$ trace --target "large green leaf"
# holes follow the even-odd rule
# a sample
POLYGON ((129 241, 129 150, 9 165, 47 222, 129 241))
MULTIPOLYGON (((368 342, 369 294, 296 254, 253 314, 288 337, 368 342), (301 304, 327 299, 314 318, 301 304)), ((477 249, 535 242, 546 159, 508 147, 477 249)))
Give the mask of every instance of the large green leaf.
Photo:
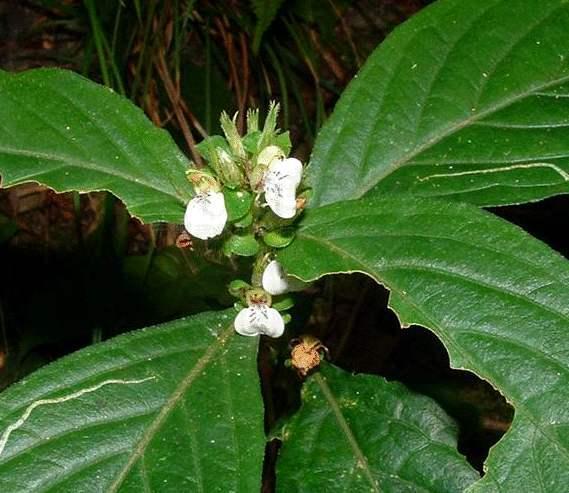
POLYGON ((420 324, 435 332, 448 349, 453 367, 472 370, 495 385, 515 407, 515 416, 511 430, 491 452, 487 464, 488 472, 475 491, 524 491, 565 492, 569 483, 569 313, 569 266, 564 259, 521 230, 471 205, 446 203, 437 200, 399 197, 381 200, 367 199, 335 204, 307 212, 294 242, 278 254, 288 272, 308 281, 333 272, 365 272, 391 290, 390 305, 398 315, 403 325, 420 324))
POLYGON ((429 398, 412 393, 402 385, 373 376, 361 375, 355 376, 334 367, 325 366, 304 385, 302 408, 283 429, 283 445, 280 453, 277 475, 279 492, 359 492, 402 491, 443 493, 462 491, 480 477, 456 450, 456 428, 452 420, 429 398))
POLYGON ((233 312, 205 314, 138 331, 83 350, 44 368, 0 395, 0 482, 3 492, 18 493, 42 491, 126 492, 157 491, 234 491, 248 493, 259 489, 264 449, 263 409, 256 366, 256 338, 245 338, 235 335, 232 325, 233 312))
POLYGON ((310 167, 310 180, 315 192, 312 206, 361 197, 368 192, 384 196, 388 193, 409 191, 420 196, 443 196, 482 205, 495 205, 526 202, 569 191, 569 35, 569 3, 564 0, 440 0, 397 29, 370 57, 365 66, 342 96, 330 120, 317 139, 310 167))
POLYGON ((185 203, 191 198, 191 188, 185 176, 189 163, 166 132, 155 127, 138 108, 109 89, 91 82, 72 72, 54 69, 39 69, 18 74, 0 73, 0 172, 4 187, 32 181, 47 185, 59 192, 74 190, 83 191, 108 190, 123 200, 132 214, 147 222, 160 221, 182 223, 185 203))

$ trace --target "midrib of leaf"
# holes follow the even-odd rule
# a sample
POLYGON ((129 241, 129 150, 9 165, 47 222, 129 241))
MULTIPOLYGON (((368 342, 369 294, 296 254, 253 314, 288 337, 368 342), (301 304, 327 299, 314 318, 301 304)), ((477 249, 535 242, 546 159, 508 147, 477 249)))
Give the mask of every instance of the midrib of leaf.
POLYGON ((215 342, 209 347, 201 358, 195 364, 171 395, 133 450, 127 462, 107 491, 107 493, 116 493, 137 461, 143 457, 148 446, 178 402, 182 399, 185 393, 199 375, 212 360, 215 355, 227 342, 234 333, 233 323, 226 328, 215 342))
MULTIPOLYGON (((93 131, 104 141, 104 145, 112 149, 132 169, 132 174, 125 174, 115 167, 115 161, 108 169, 102 168, 92 161, 68 156, 63 156, 49 152, 31 151, 0 146, 0 151, 6 154, 47 160, 52 162, 59 161, 60 164, 44 172, 37 172, 8 183, 8 186, 25 182, 36 182, 49 186, 37 179, 46 173, 54 171, 59 171, 66 168, 89 169, 109 178, 113 177, 155 192, 159 192, 174 199, 182 205, 192 196, 191 186, 187 190, 183 187, 179 187, 173 177, 171 168, 164 167, 162 174, 159 178, 138 173, 139 159, 131 146, 131 141, 112 125, 108 125, 106 121, 94 118, 89 109, 80 99, 74 99, 57 85, 50 83, 49 89, 93 126, 93 131), (168 183, 171 188, 167 188, 168 183)), ((8 91, 3 91, 0 85, 0 95, 13 101, 21 110, 26 112, 52 130, 66 143, 67 147, 72 147, 82 154, 87 155, 92 154, 89 150, 82 147, 79 142, 70 141, 69 136, 58 127, 35 107, 27 103, 26 98, 16 98, 8 91)), ((97 189, 112 192, 124 201, 129 209, 131 200, 124 198, 113 186, 107 187, 103 186, 97 189)), ((184 173, 187 162, 181 153, 174 158, 180 163, 180 174, 184 173)), ((120 123, 132 128, 132 119, 134 113, 125 118, 120 114, 120 123)), ((160 201, 159 197, 151 201, 141 201, 136 205, 140 207, 160 201)), ((76 190, 78 188, 65 186, 57 188, 57 192, 76 190)), ((141 143, 146 152, 152 153, 148 143, 143 139, 141 143)), ((0 128, 8 135, 12 136, 5 126, 0 124, 0 128)), ((90 188, 78 190, 84 192, 97 191, 90 188)), ((139 108, 140 115, 144 114, 139 108)), ((165 129, 159 131, 166 133, 165 129)), ((144 130, 149 131, 151 127, 144 130)))
MULTIPOLYGON (((58 161, 62 163, 68 163, 57 167, 59 169, 64 168, 68 166, 72 167, 92 169, 105 175, 113 176, 124 180, 132 183, 133 177, 119 172, 115 169, 111 170, 102 168, 92 161, 84 161, 67 156, 60 156, 55 154, 33 151, 28 151, 20 149, 14 149, 3 146, 0 146, 0 153, 25 156, 26 157, 39 158, 51 161, 58 161)), ((157 185, 137 178, 136 184, 152 189, 157 190, 167 195, 172 196, 171 191, 164 189, 157 185)), ((35 181, 35 177, 41 176, 42 173, 34 173, 28 176, 18 177, 18 182, 35 181)), ((52 168, 45 172, 53 172, 52 168)), ((179 197, 175 196, 176 199, 180 200, 179 197)), ((87 191, 94 191, 90 189, 87 191)))
MULTIPOLYGON (((307 234, 299 231, 298 236, 302 236, 316 242, 321 244, 326 248, 349 260, 362 266, 362 270, 355 269, 339 272, 344 274, 359 273, 366 275, 375 280, 378 284, 386 286, 389 290, 395 292, 410 305, 428 321, 430 329, 437 329, 436 334, 443 342, 445 346, 461 356, 465 362, 468 362, 468 370, 473 372, 482 378, 488 378, 489 375, 478 374, 475 369, 477 366, 469 354, 462 349, 452 338, 448 337, 443 327, 427 312, 420 306, 406 296, 406 292, 390 280, 385 279, 385 276, 381 276, 375 270, 345 250, 327 240, 307 234)), ((563 445, 556 436, 549 434, 541 422, 533 416, 533 415, 521 401, 512 400, 506 395, 504 395, 508 401, 512 403, 517 411, 521 411, 524 415, 535 427, 535 429, 556 446, 569 461, 569 452, 563 445)), ((492 375, 493 382, 491 382, 494 386, 499 379, 492 375)), ((556 315, 564 315, 560 313, 555 312, 556 315)), ((305 278, 304 281, 310 281, 305 278)), ((500 388, 496 389, 501 392, 500 388)), ((549 355, 548 359, 552 359, 549 355)))
MULTIPOLYGON (((370 176, 370 179, 362 185, 359 196, 362 196, 377 185, 381 181, 427 149, 469 125, 495 112, 503 109, 537 92, 542 91, 559 84, 569 81, 569 75, 549 82, 531 87, 529 90, 513 95, 499 103, 490 106, 485 110, 477 112, 473 115, 442 130, 439 134, 435 134, 429 139, 390 164, 384 167, 379 168, 377 173, 370 176)), ((497 67, 502 60, 508 55, 515 46, 537 27, 550 18, 565 5, 563 5, 551 11, 548 15, 539 20, 520 37, 513 42, 510 47, 499 60, 497 60, 493 70, 497 67)), ((466 30, 461 37, 454 41, 455 46, 463 36, 470 32, 466 30)), ((478 100, 483 92, 485 85, 482 85, 478 95, 478 100)), ((445 54, 445 59, 452 53, 452 49, 445 54)), ((376 112, 381 112, 383 106, 381 103, 376 112)), ((435 73, 432 83, 437 80, 438 75, 435 73)), ((485 9, 479 17, 483 17, 487 12, 485 9)), ((444 66, 443 62, 439 67, 439 72, 444 66)), ((417 120, 417 125, 420 125, 420 116, 417 120)), ((430 90, 426 92, 427 98, 430 94, 430 90)), ((489 79, 488 77, 483 84, 486 84, 489 79)), ((389 85, 393 82, 392 76, 389 85)))
POLYGON ((367 458, 361 449, 334 396, 325 380, 319 374, 315 374, 313 377, 319 386, 329 405, 344 436, 352 449, 357 460, 356 467, 361 467, 372 488, 375 493, 381 493, 381 491, 371 472, 367 458))
POLYGON ((400 167, 419 155, 424 151, 448 137, 471 124, 495 112, 503 109, 531 95, 536 91, 554 86, 569 81, 569 75, 540 86, 536 86, 524 92, 506 99, 501 103, 496 104, 458 123, 443 130, 440 134, 436 134, 428 140, 400 158, 394 161, 386 167, 379 169, 379 173, 372 175, 371 179, 362 187, 359 197, 364 195, 381 181, 394 172, 400 167))

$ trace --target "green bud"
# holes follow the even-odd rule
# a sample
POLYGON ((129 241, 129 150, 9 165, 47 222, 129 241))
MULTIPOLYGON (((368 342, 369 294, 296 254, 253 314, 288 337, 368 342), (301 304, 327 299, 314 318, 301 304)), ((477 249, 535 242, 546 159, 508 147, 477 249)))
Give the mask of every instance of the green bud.
POLYGON ((215 177, 210 173, 205 170, 200 170, 193 168, 191 168, 185 172, 188 179, 193 186, 196 193, 213 192, 218 192, 221 190, 221 186, 215 177))
POLYGON ((261 150, 257 158, 257 164, 264 166, 269 166, 274 159, 283 159, 286 157, 283 151, 280 147, 274 145, 270 145, 261 150))
POLYGON ((249 182, 251 189, 257 192, 260 192, 262 187, 261 187, 263 180, 265 174, 267 170, 267 166, 263 165, 256 165, 250 173, 248 179, 249 177, 249 182))
POLYGON ((216 164, 217 156, 215 153, 215 149, 218 148, 225 149, 228 153, 230 150, 226 140, 222 137, 218 135, 214 135, 208 137, 204 139, 196 145, 196 149, 203 158, 208 161, 208 163, 217 173, 216 164))
POLYGON ((218 147, 215 150, 219 169, 219 173, 225 183, 230 186, 237 186, 242 181, 243 175, 240 168, 229 153, 222 148, 218 147))
POLYGON ((233 119, 230 119, 226 112, 222 112, 220 120, 220 124, 229 144, 231 150, 236 157, 240 159, 245 159, 246 155, 245 150, 235 123, 237 115, 237 113, 235 114, 233 119))
POLYGON ((250 134, 259 130, 259 110, 257 109, 248 109, 247 114, 247 132, 250 134))
POLYGON ((280 108, 279 104, 272 101, 270 104, 268 113, 264 123, 264 125, 261 136, 258 145, 259 151, 271 144, 275 138, 277 125, 277 120, 280 108))
POLYGON ((251 289, 251 286, 246 282, 242 280, 237 279, 232 281, 228 286, 228 290, 231 295, 235 297, 244 299, 246 292, 251 289))

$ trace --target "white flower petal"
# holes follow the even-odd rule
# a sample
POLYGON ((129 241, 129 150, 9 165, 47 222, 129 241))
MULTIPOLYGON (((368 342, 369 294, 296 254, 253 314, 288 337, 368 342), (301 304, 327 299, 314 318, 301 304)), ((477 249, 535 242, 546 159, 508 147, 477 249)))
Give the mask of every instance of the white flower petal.
POLYGON ((223 193, 219 192, 208 192, 204 193, 200 193, 190 200, 187 207, 184 219, 184 225, 189 234, 202 240, 212 238, 222 233, 227 221, 227 213, 223 193))
POLYGON ((296 190, 302 178, 302 164, 297 158, 289 158, 285 159, 274 159, 271 163, 264 177, 264 187, 266 202, 276 215, 283 218, 292 218, 296 213, 296 190))
POLYGON ((280 337, 284 331, 284 322, 280 313, 276 310, 267 306, 266 304, 255 304, 247 308, 241 310, 234 321, 235 330, 240 334, 246 336, 254 336, 262 334, 275 338, 280 337))
POLYGON ((265 335, 275 338, 282 336, 285 327, 283 318, 277 310, 272 308, 267 308, 268 322, 264 332, 265 335))
POLYGON ((262 285, 263 289, 272 295, 279 295, 285 293, 289 290, 289 284, 287 280, 287 277, 282 267, 278 261, 274 260, 268 264, 263 273, 262 278, 262 285))
POLYGON ((234 326, 237 333, 244 336, 256 336, 260 334, 258 327, 252 324, 251 322, 255 316, 255 312, 253 311, 253 307, 249 307, 241 310, 236 317, 234 322, 234 326))
POLYGON ((301 161, 295 158, 287 158, 285 159, 279 159, 273 160, 269 166, 269 171, 275 172, 279 172, 290 177, 291 181, 297 186, 301 183, 303 167, 301 161))

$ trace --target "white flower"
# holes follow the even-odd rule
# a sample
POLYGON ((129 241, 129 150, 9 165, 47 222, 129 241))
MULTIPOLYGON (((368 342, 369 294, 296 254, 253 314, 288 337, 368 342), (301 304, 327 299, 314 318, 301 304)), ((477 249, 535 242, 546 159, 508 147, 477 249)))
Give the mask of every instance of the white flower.
POLYGON ((263 289, 270 294, 275 296, 289 292, 301 291, 307 288, 308 284, 305 282, 292 276, 287 275, 279 262, 274 260, 268 264, 263 273, 261 281, 263 289))
POLYGON ((264 190, 267 203, 273 212, 280 217, 288 219, 294 217, 296 213, 296 190, 302 178, 302 164, 297 158, 289 158, 285 159, 273 159, 264 176, 264 190))
POLYGON ((189 202, 185 213, 184 222, 185 227, 189 234, 203 240, 211 238, 221 234, 228 219, 223 192, 200 192, 193 198, 189 202))
POLYGON ((278 311, 263 303, 255 303, 250 306, 241 310, 235 319, 234 324, 235 330, 240 334, 244 336, 255 336, 263 334, 275 338, 280 337, 284 331, 284 322, 282 317, 278 311))
POLYGON ((263 289, 272 295, 278 295, 286 293, 289 289, 289 283, 283 268, 278 261, 274 260, 268 264, 263 273, 262 278, 262 283, 263 289))

